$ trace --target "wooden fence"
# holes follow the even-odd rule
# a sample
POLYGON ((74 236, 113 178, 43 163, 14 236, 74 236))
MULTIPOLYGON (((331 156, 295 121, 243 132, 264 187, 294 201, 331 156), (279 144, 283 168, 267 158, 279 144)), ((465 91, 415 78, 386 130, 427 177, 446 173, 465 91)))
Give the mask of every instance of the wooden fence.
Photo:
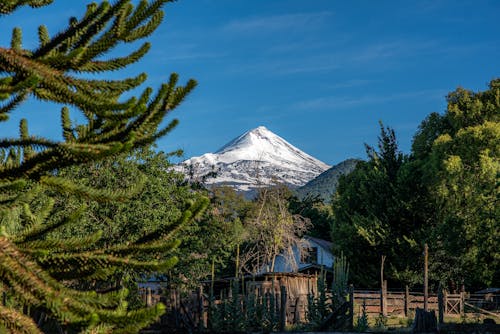
MULTIPOLYGON (((424 308, 424 297, 423 293, 406 291, 391 291, 383 292, 379 290, 354 290, 354 298, 355 312, 361 313, 363 307, 368 315, 381 314, 387 316, 395 315, 408 317, 410 315, 415 313, 416 308, 424 308)), ((438 301, 437 294, 429 294, 428 303, 428 310, 438 310, 438 301)))
MULTIPOLYGON (((368 316, 378 315, 381 314, 385 316, 403 316, 408 317, 414 315, 417 308, 424 309, 424 294, 421 292, 410 291, 407 289, 403 291, 359 290, 354 290, 354 303, 355 313, 361 314, 363 307, 368 316)), ((462 316, 466 313, 482 313, 486 315, 491 315, 500 318, 500 294, 472 294, 464 292, 453 294, 443 291, 442 300, 442 311, 445 316, 462 316)), ((439 296, 435 293, 429 293, 428 298, 428 310, 434 310, 439 313, 439 296)))
MULTIPOLYGON (((182 294, 176 290, 168 290, 158 291, 148 288, 141 290, 144 302, 148 305, 153 305, 161 301, 167 306, 167 316, 162 318, 160 325, 168 326, 172 329, 183 329, 206 328, 208 323, 209 300, 207 294, 201 289, 190 294, 182 294)), ((368 316, 390 316, 413 317, 417 308, 424 309, 424 293, 415 291, 390 291, 353 289, 350 298, 353 302, 351 306, 351 317, 360 314, 364 309, 368 316)), ((263 282, 255 291, 259 293, 271 293, 276 301, 276 309, 280 317, 281 327, 292 324, 302 323, 306 321, 307 303, 307 294, 289 287, 289 293, 283 284, 276 286, 271 282, 263 282)), ((457 294, 451 294, 443 291, 441 302, 442 308, 441 312, 447 316, 462 316, 468 312, 481 313, 500 318, 500 294, 469 294, 464 292, 457 294)), ((430 293, 427 300, 428 310, 434 310, 439 313, 439 294, 430 293)), ((215 303, 220 304, 221 300, 228 297, 229 289, 225 294, 221 294, 215 303)))
MULTIPOLYGON (((209 327, 210 302, 220 306, 227 298, 231 298, 229 290, 215 300, 210 301, 207 294, 201 289, 195 292, 188 294, 184 294, 174 289, 164 289, 159 295, 151 288, 140 290, 144 302, 149 306, 153 305, 158 302, 164 303, 167 308, 166 313, 158 324, 164 331, 167 327, 169 332, 182 331, 191 331, 200 329, 205 329, 209 327)), ((267 284, 263 284, 252 292, 256 295, 257 300, 268 300, 268 306, 273 305, 267 312, 275 312, 275 316, 278 328, 283 331, 286 326, 296 324, 307 323, 308 301, 309 294, 301 293, 289 293, 284 285, 278 286, 278 290, 267 284), (270 298, 274 300, 269 304, 270 298)), ((354 310, 352 302, 347 302, 347 310, 342 310, 338 312, 337 319, 342 316, 341 312, 348 314, 348 318, 345 319, 344 326, 352 326, 354 310)), ((352 291, 349 297, 353 300, 352 291)), ((325 327, 329 324, 325 320, 325 327)), ((241 300, 245 299, 240 295, 241 300)), ((244 304, 241 309, 245 309, 244 304)))

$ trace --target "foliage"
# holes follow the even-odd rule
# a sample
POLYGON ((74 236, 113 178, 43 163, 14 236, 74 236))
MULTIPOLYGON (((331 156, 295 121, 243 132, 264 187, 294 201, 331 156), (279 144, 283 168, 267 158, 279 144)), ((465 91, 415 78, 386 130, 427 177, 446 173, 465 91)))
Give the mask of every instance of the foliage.
MULTIPOLYGON (((308 323, 306 327, 312 330, 317 329, 327 318, 333 312, 341 310, 345 303, 354 301, 348 300, 349 289, 348 287, 349 265, 343 253, 342 255, 336 258, 332 268, 333 270, 334 276, 331 288, 329 289, 326 283, 326 272, 322 269, 317 280, 317 297, 312 291, 308 293, 307 300, 308 300, 307 315, 308 323)), ((338 329, 342 328, 345 324, 340 324, 334 324, 341 327, 334 327, 338 329)), ((342 318, 345 314, 340 314, 342 318)), ((351 326, 353 324, 348 324, 347 326, 351 326)))
POLYGON ((375 329, 380 330, 386 330, 387 328, 387 324, 388 320, 387 316, 382 315, 384 314, 379 314, 377 318, 375 319, 375 323, 374 325, 375 329))
POLYGON ((378 257, 385 254, 389 267, 386 271, 389 280, 396 283, 412 285, 419 282, 420 276, 422 244, 428 243, 430 250, 430 277, 435 281, 449 286, 452 290, 461 284, 474 288, 484 287, 499 281, 500 261, 498 254, 500 236, 497 224, 500 219, 499 192, 500 159, 500 80, 496 79, 491 82, 488 90, 476 93, 460 88, 449 94, 447 111, 443 114, 432 113, 421 124, 414 138, 411 155, 403 155, 398 149, 394 131, 381 127, 378 150, 367 147, 368 161, 358 163, 354 171, 340 180, 337 193, 332 205, 333 212, 332 235, 334 250, 338 255, 342 250, 351 260, 354 283, 369 287, 378 285, 378 257))
POLYGON ((289 199, 291 195, 290 191, 284 186, 277 186, 269 188, 261 188, 254 202, 253 209, 246 221, 244 226, 248 234, 248 240, 243 246, 243 250, 241 258, 241 270, 251 273, 256 273, 266 265, 268 266, 268 271, 274 271, 275 261, 278 256, 284 256, 286 260, 292 268, 297 266, 294 250, 294 246, 302 249, 303 242, 302 237, 306 232, 310 225, 309 221, 297 215, 292 215, 289 210, 289 199))
MULTIPOLYGON (((143 185, 143 190, 134 195, 127 202, 99 202, 83 200, 88 208, 85 213, 85 219, 77 226, 65 230, 66 234, 81 235, 98 230, 105 230, 105 237, 101 238, 101 242, 106 244, 113 241, 130 242, 159 227, 173 224, 182 214, 183 210, 192 202, 205 196, 210 198, 209 210, 176 233, 181 245, 171 252, 179 258, 179 262, 167 272, 157 274, 168 277, 169 283, 185 290, 189 290, 198 286, 199 281, 208 277, 212 260, 215 260, 218 277, 231 261, 237 244, 245 234, 241 221, 245 215, 247 202, 230 188, 221 188, 209 190, 193 189, 193 184, 185 182, 184 175, 174 171, 168 161, 168 155, 162 152, 157 153, 147 148, 136 151, 131 155, 115 157, 96 163, 79 166, 63 171, 64 175, 76 182, 88 186, 114 189, 141 181, 143 185)), ((82 199, 76 200, 67 196, 61 199, 61 211, 72 210, 82 204, 82 199)))
POLYGON ((215 299, 212 294, 211 302, 209 327, 211 331, 218 332, 227 332, 231 333, 235 332, 276 331, 279 327, 279 310, 276 304, 277 295, 273 291, 260 296, 255 292, 246 293, 240 284, 238 279, 234 279, 231 285, 231 294, 221 300, 219 304, 215 304, 215 299))
MULTIPOLYGON (((12 332, 42 333, 35 320, 51 319, 59 331, 104 333, 113 332, 133 333, 163 313, 163 305, 147 309, 128 310, 125 298, 127 292, 119 284, 112 289, 97 291, 93 289, 78 290, 71 286, 75 280, 108 278, 118 270, 160 271, 169 269, 177 260, 170 252, 179 244, 172 236, 173 232, 201 213, 206 205, 204 198, 194 202, 171 224, 154 228, 128 243, 117 240, 101 241, 102 231, 63 239, 56 236, 63 229, 69 229, 79 222, 85 209, 79 208, 62 214, 54 200, 44 195, 46 189, 101 201, 122 201, 130 190, 134 193, 141 189, 131 181, 132 188, 115 193, 112 189, 98 189, 73 182, 57 172, 66 167, 97 161, 129 152, 133 149, 147 146, 170 131, 177 124, 175 120, 163 127, 162 122, 167 114, 178 106, 197 83, 192 79, 184 86, 177 86, 178 77, 175 73, 154 95, 151 88, 145 89, 138 98, 123 99, 124 95, 137 88, 146 80, 146 74, 120 80, 88 79, 89 75, 100 74, 120 69, 139 60, 151 48, 147 42, 127 56, 108 59, 103 58, 119 44, 133 42, 150 35, 162 21, 163 13, 161 9, 167 0, 141 1, 135 7, 129 0, 90 4, 81 18, 71 18, 67 28, 52 37, 44 25, 39 28, 39 46, 33 50, 23 49, 21 29, 14 29, 10 48, 0 48, 0 121, 7 121, 10 113, 29 97, 65 105, 61 111, 61 125, 63 137, 61 141, 30 135, 26 120, 21 121, 19 138, 0 139, 0 218, 2 233, 0 240, 0 268, 1 290, 10 302, 0 306, 0 324, 12 332), (84 121, 80 123, 71 122, 70 111, 81 111, 84 121), (159 254, 159 259, 149 260, 155 254, 159 254)), ((0 4, 0 13, 5 15, 26 4, 36 8, 52 1, 9 1, 0 4)))
POLYGON ((184 208, 188 207, 190 202, 196 200, 196 194, 190 191, 189 187, 183 184, 183 176, 171 170, 166 154, 162 152, 157 153, 148 147, 140 150, 136 150, 130 154, 117 156, 99 161, 60 170, 56 174, 81 186, 92 188, 111 189, 115 192, 128 192, 125 200, 109 202, 96 201, 92 199, 77 197, 65 194, 56 194, 56 204, 60 212, 71 212, 85 204, 86 208, 78 225, 63 227, 61 237, 74 236, 82 236, 99 231, 103 231, 104 235, 99 241, 99 245, 107 245, 116 242, 124 243, 131 242, 161 227, 170 225, 180 218, 184 208), (129 189, 139 183, 141 186, 140 190, 131 194, 129 189))
POLYGON ((188 226, 184 231, 182 238, 182 243, 178 250, 181 259, 178 265, 170 272, 176 283, 183 285, 188 288, 207 278, 213 260, 215 267, 216 277, 235 276, 235 271, 237 247, 245 241, 248 235, 243 223, 245 222, 253 204, 229 187, 212 188, 207 192, 211 203, 201 218, 188 226))
MULTIPOLYGON (((431 255, 432 270, 436 273, 435 278, 442 282, 451 281, 477 287, 490 285, 500 280, 500 258, 498 251, 500 244, 500 232, 497 225, 500 220, 500 208, 498 201, 500 190, 499 176, 500 171, 500 80, 492 80, 489 90, 476 93, 460 88, 448 95, 448 110, 441 118, 441 123, 448 125, 434 140, 426 166, 429 178, 428 187, 436 208, 435 227, 431 236, 431 248, 435 250, 431 255), (439 270, 436 266, 445 266, 448 270, 439 270)), ((424 125, 420 134, 427 129, 424 125)))
POLYGON ((341 255, 336 258, 333 264, 333 280, 331 292, 332 292, 332 300, 333 310, 339 307, 348 300, 346 297, 349 292, 348 282, 349 274, 349 264, 345 256, 341 252, 341 255))
POLYGON ((332 204, 333 210, 332 239, 335 253, 339 255, 342 251, 350 260, 354 283, 368 287, 375 286, 379 276, 379 259, 381 254, 386 255, 389 261, 388 275, 393 280, 398 280, 408 284, 414 283, 417 279, 418 257, 419 250, 417 241, 423 227, 419 216, 414 212, 410 201, 415 199, 408 196, 412 193, 411 175, 409 171, 410 166, 406 163, 407 157, 399 151, 394 131, 389 128, 385 128, 381 123, 381 134, 379 138, 378 151, 371 147, 367 146, 368 161, 358 163, 352 173, 340 179, 337 193, 332 204), (401 256, 401 249, 405 249, 405 256, 401 256))
POLYGON ((318 196, 310 196, 308 195, 302 199, 292 196, 289 200, 289 210, 292 215, 298 215, 310 221, 311 225, 307 232, 307 235, 330 241, 331 237, 331 227, 332 213, 331 206, 324 203, 322 199, 318 196))
MULTIPOLYGON (((84 204, 86 208, 83 212, 78 224, 63 227, 53 235, 59 238, 82 237, 100 231, 104 234, 96 243, 101 247, 115 243, 130 243, 159 228, 173 225, 182 215, 183 210, 202 195, 194 191, 185 183, 183 175, 173 171, 168 161, 168 156, 162 152, 157 153, 150 148, 144 148, 127 155, 122 155, 100 161, 63 169, 56 174, 81 186, 126 192, 129 187, 140 183, 143 188, 135 193, 128 193, 128 200, 108 202, 96 201, 64 194, 56 194, 56 205, 59 213, 75 211, 84 204)), ((178 277, 175 272, 184 270, 189 273, 192 254, 187 247, 182 245, 187 238, 186 233, 199 223, 199 218, 175 233, 175 237, 181 242, 181 246, 171 252, 168 256, 175 255, 179 260, 175 268, 171 268, 168 272, 178 277)), ((151 278, 151 275, 165 276, 167 272, 146 273, 142 270, 128 270, 115 273, 113 280, 109 279, 105 282, 97 282, 101 289, 115 285, 115 281, 122 281, 125 276, 131 289, 135 287, 136 282, 151 278)), ((168 254, 145 253, 140 259, 150 261, 164 259, 168 254)), ((127 299, 137 305, 140 299, 135 293, 127 299)), ((85 286, 86 282, 81 282, 79 286, 85 286)), ((132 290, 138 292, 136 288, 132 290)))
POLYGON ((369 327, 368 317, 366 307, 366 300, 363 300, 362 310, 360 314, 358 315, 356 323, 354 330, 357 332, 365 332, 369 327))
POLYGON ((324 321, 327 316, 333 309, 333 303, 327 299, 328 287, 326 283, 326 276, 323 269, 317 279, 317 296, 311 290, 308 294, 307 298, 308 302, 307 309, 307 318, 308 322, 307 326, 311 329, 315 329, 324 321))

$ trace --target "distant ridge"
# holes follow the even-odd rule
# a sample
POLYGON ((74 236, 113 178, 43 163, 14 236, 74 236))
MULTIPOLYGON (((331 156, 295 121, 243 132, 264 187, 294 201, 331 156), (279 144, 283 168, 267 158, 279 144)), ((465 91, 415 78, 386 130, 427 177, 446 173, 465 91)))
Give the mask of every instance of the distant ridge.
POLYGON ((194 177, 200 179, 205 175, 215 172, 216 176, 212 178, 205 178, 204 183, 209 186, 218 185, 228 185, 241 192, 250 192, 261 187, 279 183, 287 185, 292 188, 300 187, 329 168, 330 166, 311 156, 292 145, 262 125, 235 138, 214 153, 207 153, 201 156, 191 158, 179 164, 176 169, 190 174, 194 177))
POLYGON ((296 190, 298 197, 302 199, 309 195, 310 196, 318 196, 325 202, 330 202, 334 194, 335 194, 339 179, 342 175, 346 175, 352 172, 355 168, 357 163, 362 160, 356 159, 348 159, 332 167, 296 190))

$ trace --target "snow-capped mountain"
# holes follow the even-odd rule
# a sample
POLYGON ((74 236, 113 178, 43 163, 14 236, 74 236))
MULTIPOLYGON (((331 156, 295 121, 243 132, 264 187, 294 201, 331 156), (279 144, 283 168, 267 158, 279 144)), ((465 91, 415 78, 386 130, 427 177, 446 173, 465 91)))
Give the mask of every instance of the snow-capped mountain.
POLYGON ((202 181, 207 185, 229 185, 239 191, 246 192, 254 190, 260 187, 279 183, 283 183, 293 188, 301 186, 331 167, 295 147, 263 126, 259 127, 247 132, 231 141, 215 153, 207 153, 201 156, 191 158, 178 165, 176 169, 192 175, 197 180, 215 171, 215 177, 207 177, 202 181))

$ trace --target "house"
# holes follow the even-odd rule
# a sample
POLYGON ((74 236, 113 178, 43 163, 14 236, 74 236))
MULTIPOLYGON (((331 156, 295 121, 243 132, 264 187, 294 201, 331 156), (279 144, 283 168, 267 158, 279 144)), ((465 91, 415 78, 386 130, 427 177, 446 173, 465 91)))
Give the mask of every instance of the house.
MULTIPOLYGON (((331 271, 334 261, 334 257, 331 250, 332 246, 331 242, 322 239, 306 236, 305 236, 301 245, 293 247, 292 254, 281 254, 276 257, 273 272, 284 273, 304 273, 313 274, 318 272, 321 270, 331 271)), ((270 272, 270 266, 268 265, 263 267, 260 273, 270 272)))

